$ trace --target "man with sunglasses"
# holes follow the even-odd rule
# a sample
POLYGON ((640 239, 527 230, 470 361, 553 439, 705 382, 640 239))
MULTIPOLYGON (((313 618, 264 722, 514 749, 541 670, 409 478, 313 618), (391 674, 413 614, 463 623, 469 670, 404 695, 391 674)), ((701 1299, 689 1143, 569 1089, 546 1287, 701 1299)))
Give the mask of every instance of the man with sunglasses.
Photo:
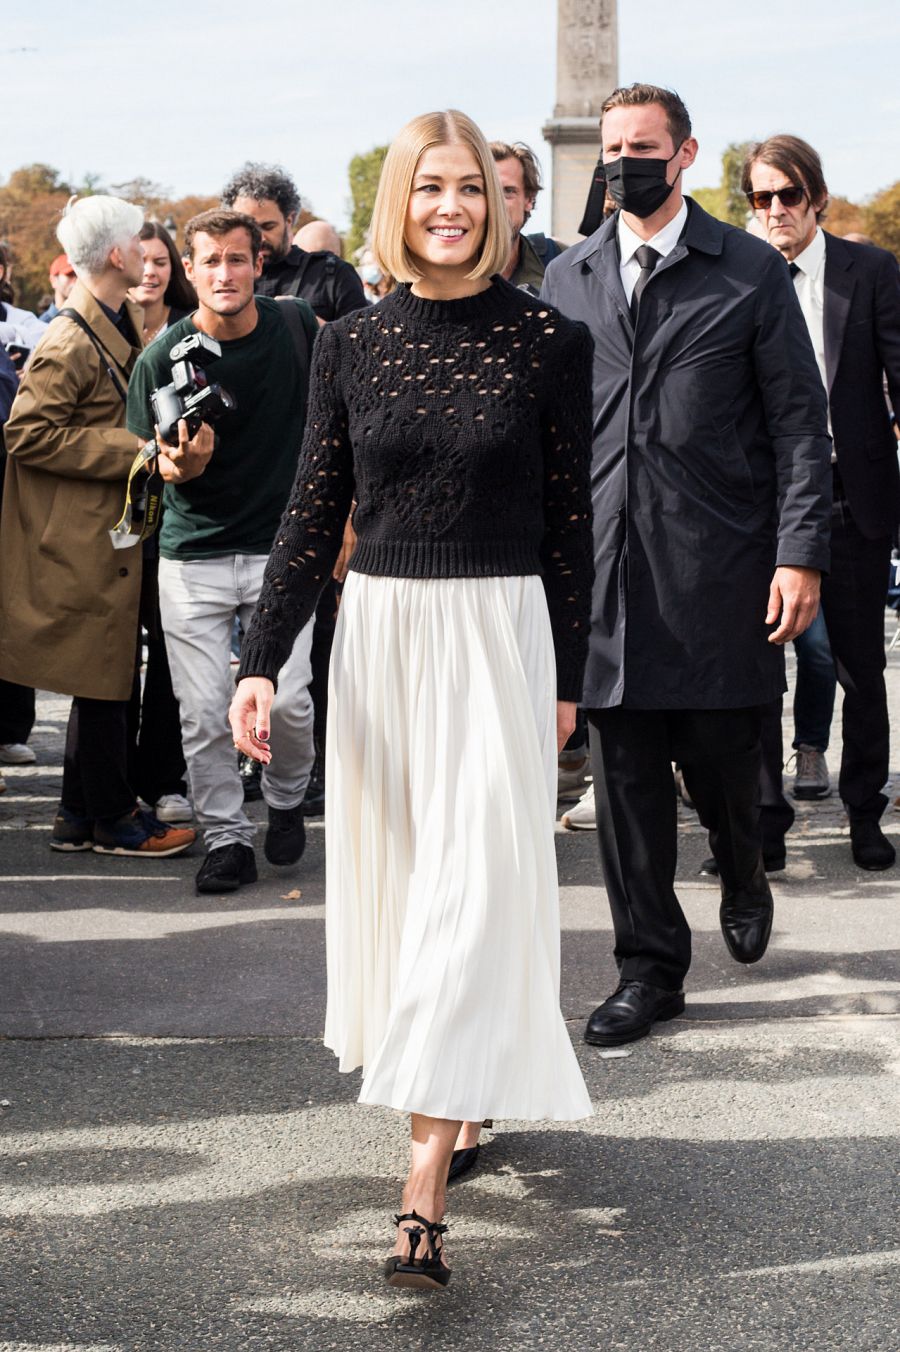
MULTIPOLYGON (((745 160, 742 187, 765 235, 788 263, 827 394, 833 445, 832 565, 823 581, 821 602, 839 680, 844 690, 842 760, 838 787, 849 816, 852 855, 859 868, 882 871, 895 863, 896 851, 878 825, 888 801, 882 790, 888 776, 890 731, 885 684, 884 611, 892 536, 900 517, 900 475, 890 414, 884 395, 885 378, 894 411, 900 408, 900 271, 893 255, 876 247, 840 239, 820 228, 829 200, 820 158, 809 144, 791 135, 776 135, 752 147, 745 160)), ((781 762, 780 718, 771 719, 772 737, 763 740, 770 774, 781 762)))
POLYGON ((590 727, 600 851, 615 933, 618 989, 590 1015, 585 1040, 606 1047, 632 1041, 684 1010, 683 982, 691 962, 691 931, 675 892, 678 838, 672 762, 679 761, 687 788, 709 833, 721 885, 720 925, 728 950, 739 963, 756 963, 765 953, 774 917, 759 828, 760 707, 785 689, 783 646, 808 625, 816 612, 820 573, 828 567, 828 457, 825 399, 811 346, 787 271, 762 241, 714 219, 682 194, 682 175, 698 153, 687 110, 676 93, 649 84, 615 90, 602 106, 601 133, 606 183, 619 210, 587 239, 549 263, 541 295, 568 316, 586 323, 595 339, 592 483, 596 574, 584 700, 590 727))

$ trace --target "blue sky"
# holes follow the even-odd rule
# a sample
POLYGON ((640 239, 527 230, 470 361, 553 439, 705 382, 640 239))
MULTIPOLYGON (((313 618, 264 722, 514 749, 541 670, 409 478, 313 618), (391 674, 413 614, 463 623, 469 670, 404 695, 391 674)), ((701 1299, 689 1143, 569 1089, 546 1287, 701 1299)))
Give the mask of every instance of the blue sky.
MULTIPOLYGON (((345 226, 348 206, 347 164, 352 155, 385 141, 412 115, 438 107, 459 106, 475 118, 489 136, 529 141, 549 168, 550 154, 539 129, 553 110, 556 0, 459 0, 439 6, 422 0, 338 0, 333 4, 268 0, 262 5, 161 0, 133 6, 126 0, 88 0, 78 8, 57 0, 33 0, 0 25, 0 75, 6 112, 0 146, 0 177, 25 162, 44 161, 77 180, 90 170, 112 184, 143 175, 180 194, 217 192, 233 168, 249 158, 280 162, 288 168, 317 213, 345 226)), ((894 0, 752 0, 714 4, 693 0, 619 0, 620 83, 641 79, 676 87, 691 111, 701 152, 685 188, 718 183, 721 151, 727 143, 786 130, 802 135, 821 151, 831 192, 859 199, 900 178, 900 5, 894 0)), ((532 227, 546 229, 550 214, 539 206, 532 227)))

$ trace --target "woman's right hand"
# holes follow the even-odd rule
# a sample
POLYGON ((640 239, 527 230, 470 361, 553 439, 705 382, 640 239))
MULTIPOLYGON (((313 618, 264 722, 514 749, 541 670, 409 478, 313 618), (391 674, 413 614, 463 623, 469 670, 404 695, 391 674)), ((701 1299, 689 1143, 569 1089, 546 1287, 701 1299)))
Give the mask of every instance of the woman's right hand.
POLYGON ((274 696, 274 685, 269 679, 260 677, 247 677, 240 680, 229 710, 229 721, 232 729, 234 744, 238 750, 265 765, 269 764, 272 758, 268 743, 270 732, 270 717, 274 696))

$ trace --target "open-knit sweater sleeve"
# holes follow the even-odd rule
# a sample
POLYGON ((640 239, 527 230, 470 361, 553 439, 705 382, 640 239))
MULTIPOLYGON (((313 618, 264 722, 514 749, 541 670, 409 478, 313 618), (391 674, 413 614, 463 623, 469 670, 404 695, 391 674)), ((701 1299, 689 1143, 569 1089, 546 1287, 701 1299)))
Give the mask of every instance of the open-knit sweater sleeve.
POLYGON ((333 569, 341 547, 344 528, 352 503, 354 483, 352 449, 349 436, 347 412, 343 397, 339 338, 330 324, 323 327, 314 345, 305 433, 294 486, 273 543, 256 612, 242 644, 239 676, 260 675, 275 681, 278 672, 290 654, 297 635, 315 611, 316 602, 333 569))

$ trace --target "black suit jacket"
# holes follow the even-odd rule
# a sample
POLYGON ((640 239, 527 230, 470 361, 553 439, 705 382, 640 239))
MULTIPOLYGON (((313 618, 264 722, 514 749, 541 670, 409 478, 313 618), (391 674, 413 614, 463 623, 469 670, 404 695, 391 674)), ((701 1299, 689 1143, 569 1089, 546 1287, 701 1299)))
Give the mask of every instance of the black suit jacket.
POLYGON ((885 375, 893 411, 900 413, 900 269, 894 255, 880 248, 846 241, 826 233, 824 321, 825 362, 832 428, 838 468, 853 518, 864 535, 873 539, 889 534, 900 519, 900 474, 897 447, 884 394, 885 375))

